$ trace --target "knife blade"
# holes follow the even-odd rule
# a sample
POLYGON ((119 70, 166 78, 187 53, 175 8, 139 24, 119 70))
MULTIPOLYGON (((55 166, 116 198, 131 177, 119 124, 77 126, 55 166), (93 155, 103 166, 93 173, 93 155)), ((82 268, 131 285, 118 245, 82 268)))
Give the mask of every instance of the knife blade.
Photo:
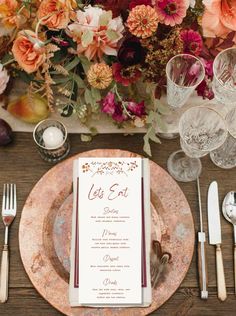
POLYGON ((219 206, 219 202, 218 185, 216 181, 214 181, 209 185, 208 196, 208 221, 209 239, 209 243, 216 246, 216 259, 217 281, 218 297, 222 302, 227 298, 225 279, 223 261, 221 246, 222 241, 221 236, 220 210, 219 206))

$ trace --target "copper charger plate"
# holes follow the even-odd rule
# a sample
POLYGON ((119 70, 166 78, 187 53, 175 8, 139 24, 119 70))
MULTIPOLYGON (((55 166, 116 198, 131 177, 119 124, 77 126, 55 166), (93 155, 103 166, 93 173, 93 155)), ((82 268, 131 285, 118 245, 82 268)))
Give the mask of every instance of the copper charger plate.
POLYGON ((115 316, 146 315, 154 311, 170 298, 180 285, 184 278, 191 263, 194 247, 194 225, 190 207, 181 189, 168 173, 154 162, 150 161, 151 175, 151 202, 158 215, 153 217, 155 227, 161 231, 159 237, 163 251, 171 253, 172 257, 168 271, 163 282, 152 293, 152 304, 146 308, 93 308, 85 307, 71 308, 69 304, 68 293, 69 242, 70 238, 71 212, 72 175, 73 160, 79 157, 135 157, 140 156, 127 151, 103 149, 84 152, 68 159, 55 166, 44 175, 35 186, 28 197, 22 212, 19 230, 19 244, 22 261, 26 271, 31 281, 40 294, 53 306, 61 312, 69 316, 76 316, 80 315, 87 316, 115 316))

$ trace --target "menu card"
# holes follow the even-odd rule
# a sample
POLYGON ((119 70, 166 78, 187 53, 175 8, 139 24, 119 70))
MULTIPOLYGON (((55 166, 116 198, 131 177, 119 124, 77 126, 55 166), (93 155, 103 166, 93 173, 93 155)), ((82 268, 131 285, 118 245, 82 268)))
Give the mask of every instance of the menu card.
MULTIPOLYGON (((149 306, 152 299, 150 272, 151 230, 150 197, 150 181, 149 160, 144 158, 80 158, 73 161, 73 208, 70 265, 71 263, 70 275, 69 298, 71 306, 81 306, 85 305, 96 307, 106 306, 113 307, 149 306), (127 282, 130 278, 130 272, 127 277, 127 270, 138 264, 140 268, 131 272, 139 276, 135 280, 138 286, 133 290, 133 282, 126 296, 117 295, 115 284, 110 284, 99 288, 97 284, 103 274, 111 278, 116 276, 120 283, 125 278, 124 290, 128 289, 127 282), (81 284, 84 280, 86 294, 92 292, 91 298, 85 297, 86 304, 81 300, 84 290, 81 284), (115 226, 118 234, 125 234, 123 238, 109 234, 115 226), (105 200, 105 189, 108 189, 108 194, 112 194, 115 200, 105 200), (126 196, 131 188, 131 194, 136 196, 131 199, 126 196), (104 232, 108 236, 97 237, 98 232, 104 232), (124 185, 123 191, 116 185, 111 189, 112 184, 124 185), (130 255, 130 249, 136 254, 136 258, 130 255), (93 202, 87 201, 89 192, 93 202), (84 263, 86 271, 83 273, 81 269, 84 263), (84 230, 82 240, 80 229, 84 230), (86 220, 86 225, 82 225, 82 220, 86 220), (138 225, 129 223, 134 220, 138 225), (128 257, 124 256, 127 248, 128 257), (100 290, 103 295, 97 295, 100 290), (120 202, 114 202, 117 198, 120 202), (125 239, 123 241, 114 239, 125 239), (80 214, 87 211, 87 214, 80 214), (96 253, 95 259, 92 257, 96 253), (101 253, 101 259, 98 258, 101 253), (94 240, 97 238, 102 240, 94 240)), ((118 291, 123 290, 119 286, 118 291)))
POLYGON ((141 158, 82 158, 78 160, 79 196, 79 280, 80 292, 79 301, 81 305, 96 304, 142 304, 141 258, 142 214, 142 163, 141 158))

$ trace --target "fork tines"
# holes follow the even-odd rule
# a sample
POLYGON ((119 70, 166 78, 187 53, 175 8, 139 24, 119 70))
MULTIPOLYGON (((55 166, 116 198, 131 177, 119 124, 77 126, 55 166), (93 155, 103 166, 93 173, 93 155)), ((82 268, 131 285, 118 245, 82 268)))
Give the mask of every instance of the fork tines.
POLYGON ((14 211, 16 210, 16 186, 15 184, 11 184, 7 183, 8 184, 4 184, 3 191, 2 209, 3 212, 14 211))

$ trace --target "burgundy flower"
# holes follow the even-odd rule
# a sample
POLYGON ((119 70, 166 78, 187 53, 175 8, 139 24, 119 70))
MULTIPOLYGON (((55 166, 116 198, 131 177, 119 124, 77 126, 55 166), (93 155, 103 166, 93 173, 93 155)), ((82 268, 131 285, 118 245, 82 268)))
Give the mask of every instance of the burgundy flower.
POLYGON ((118 82, 125 86, 127 86, 135 82, 141 77, 141 73, 139 70, 135 69, 131 71, 128 70, 128 69, 121 67, 123 66, 119 63, 114 63, 112 66, 114 79, 118 82))
POLYGON ((113 14, 113 17, 116 17, 120 15, 121 13, 122 12, 128 9, 129 3, 131 1, 127 0, 95 0, 94 3, 97 4, 102 5, 105 10, 111 10, 113 14))
POLYGON ((116 122, 121 123, 127 120, 128 119, 127 115, 124 114, 121 102, 118 102, 116 105, 115 111, 113 115, 112 116, 112 117, 116 122))
POLYGON ((132 101, 128 102, 127 108, 131 114, 133 114, 139 117, 143 116, 145 113, 145 106, 144 101, 143 101, 139 103, 133 102, 135 101, 132 101))
POLYGON ((201 59, 204 65, 206 74, 207 76, 212 78, 213 76, 213 60, 209 60, 201 59))
POLYGON ((130 66, 138 64, 144 61, 146 53, 139 40, 135 37, 131 37, 124 40, 119 49, 118 54, 118 59, 121 64, 125 66, 130 66))
POLYGON ((207 81, 208 80, 203 80, 198 86, 196 90, 197 90, 198 97, 199 96, 203 97, 203 99, 208 99, 210 100, 214 98, 214 94, 211 88, 208 86, 207 81))
POLYGON ((101 111, 108 114, 113 115, 115 113, 116 105, 117 107, 115 100, 115 94, 111 92, 110 91, 102 101, 101 99, 101 104, 102 108, 101 111))
POLYGON ((129 9, 131 10, 138 5, 147 5, 152 6, 152 1, 150 0, 131 0, 129 5, 129 9))
POLYGON ((184 44, 184 53, 188 53, 197 56, 201 53, 203 47, 203 43, 201 35, 197 32, 192 30, 182 30, 180 35, 182 40, 184 44))

